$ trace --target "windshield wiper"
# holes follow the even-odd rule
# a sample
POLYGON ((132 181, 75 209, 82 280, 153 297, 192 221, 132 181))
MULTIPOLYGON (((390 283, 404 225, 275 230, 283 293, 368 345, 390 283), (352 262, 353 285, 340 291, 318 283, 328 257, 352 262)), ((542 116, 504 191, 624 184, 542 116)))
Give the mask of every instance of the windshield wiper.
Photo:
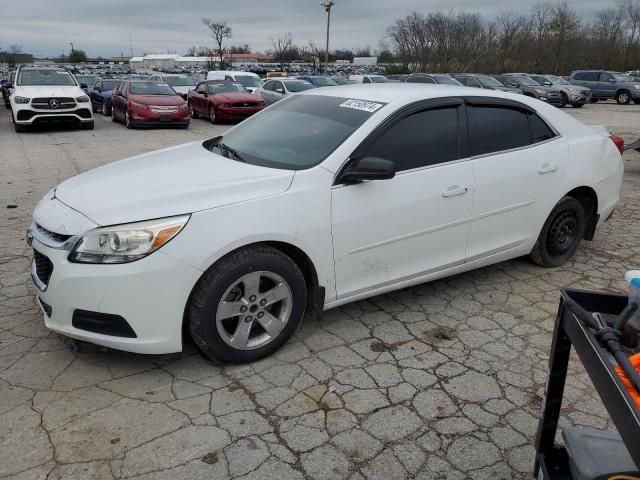
POLYGON ((227 153, 227 157, 232 156, 237 160, 246 163, 246 161, 236 150, 229 146, 221 142, 219 142, 214 145, 217 147, 222 151, 227 153))

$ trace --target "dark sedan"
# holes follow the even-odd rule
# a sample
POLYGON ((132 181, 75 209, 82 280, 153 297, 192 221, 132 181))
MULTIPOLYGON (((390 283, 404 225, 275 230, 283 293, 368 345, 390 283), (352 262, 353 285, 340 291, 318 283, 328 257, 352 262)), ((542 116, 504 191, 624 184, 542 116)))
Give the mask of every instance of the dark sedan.
POLYGON ((102 80, 98 80, 90 91, 89 95, 92 105, 93 112, 100 112, 107 117, 111 114, 112 102, 112 96, 114 89, 124 80, 118 79, 106 79, 102 80))

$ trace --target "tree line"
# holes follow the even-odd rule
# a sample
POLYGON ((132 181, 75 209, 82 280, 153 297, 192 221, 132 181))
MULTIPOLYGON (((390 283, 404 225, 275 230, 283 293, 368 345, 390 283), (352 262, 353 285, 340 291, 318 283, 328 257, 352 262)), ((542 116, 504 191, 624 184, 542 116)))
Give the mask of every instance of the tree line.
POLYGON ((528 13, 506 10, 499 12, 494 18, 488 19, 479 14, 460 11, 420 13, 414 12, 398 19, 387 28, 386 35, 381 41, 381 50, 391 50, 395 60, 409 70, 441 72, 471 71, 485 73, 494 72, 498 73, 520 71, 565 74, 579 68, 598 68, 624 71, 640 68, 640 0, 619 0, 615 6, 597 11, 594 20, 585 21, 564 1, 557 3, 537 2, 528 13))

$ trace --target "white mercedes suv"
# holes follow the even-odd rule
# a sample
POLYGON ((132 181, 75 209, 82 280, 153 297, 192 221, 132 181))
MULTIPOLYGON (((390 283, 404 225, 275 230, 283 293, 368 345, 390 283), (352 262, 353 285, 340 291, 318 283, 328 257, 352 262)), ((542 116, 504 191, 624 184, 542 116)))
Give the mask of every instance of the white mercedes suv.
POLYGON ((544 102, 520 95, 455 86, 419 84, 325 86, 290 96, 237 125, 222 136, 152 152, 101 167, 69 179, 47 194, 36 207, 28 236, 34 251, 32 274, 47 327, 66 335, 105 346, 141 353, 180 352, 183 332, 188 332, 204 354, 227 362, 254 361, 278 349, 293 333, 306 312, 313 314, 342 304, 525 255, 543 267, 558 267, 571 258, 582 239, 591 240, 599 224, 610 218, 617 203, 623 175, 622 139, 599 127, 589 127, 544 102))
POLYGON ((18 68, 10 99, 10 104, 13 124, 16 132, 22 132, 29 126, 39 123, 47 123, 72 122, 80 124, 84 129, 94 129, 94 119, 90 99, 82 89, 83 85, 78 83, 74 76, 66 68, 51 66, 26 65, 18 68))

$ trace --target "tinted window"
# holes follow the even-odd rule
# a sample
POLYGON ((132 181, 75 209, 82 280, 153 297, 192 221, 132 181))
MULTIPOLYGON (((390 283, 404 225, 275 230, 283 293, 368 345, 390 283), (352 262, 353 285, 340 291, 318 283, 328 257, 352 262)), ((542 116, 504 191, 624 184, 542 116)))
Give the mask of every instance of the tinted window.
POLYGON ((410 76, 404 81, 407 83, 428 83, 433 84, 437 83, 430 77, 422 76, 410 76))
POLYGON ((21 69, 17 79, 17 85, 22 86, 77 86, 76 82, 73 76, 66 70, 48 69, 40 69, 28 68, 26 69, 21 69))
POLYGON ((203 83, 197 85, 196 90, 197 93, 201 94, 205 93, 205 84, 203 83))
POLYGON ((551 139, 555 137, 554 133, 549 127, 538 115, 534 114, 529 114, 529 123, 531 134, 531 143, 533 144, 551 139))
POLYGON ((456 160, 458 156, 458 107, 448 107, 446 108, 432 109, 413 114, 397 122, 377 139, 367 150, 366 155, 382 158, 395 162, 398 171, 406 170, 456 160))
POLYGON ((130 82, 130 92, 134 95, 171 96, 176 95, 175 91, 168 85, 163 83, 143 82, 130 82))
MULTIPOLYGON (((278 81, 274 81, 276 82, 273 82, 273 88, 271 89, 275 90, 273 91, 284 90, 284 87, 282 83, 278 81)), ((281 93, 280 91, 279 93, 281 93)))
POLYGON ((613 76, 610 74, 605 72, 601 72, 603 73, 600 73, 600 81, 609 81, 613 79, 613 76))
POLYGON ((522 147, 530 144, 529 127, 527 113, 515 109, 491 106, 470 106, 468 110, 471 116, 470 140, 472 155, 479 155, 522 147))
MULTIPOLYGON (((599 77, 599 72, 580 72, 582 73, 576 75, 582 75, 582 78, 578 78, 581 80, 590 81, 598 81, 599 77)), ((578 79, 577 76, 576 79, 578 79)))
POLYGON ((294 93, 303 91, 315 88, 314 85, 309 82, 303 81, 285 81, 286 86, 288 91, 294 93))
POLYGON ((371 83, 371 80, 367 77, 363 77, 363 83, 371 83))
POLYGON ((275 81, 267 81, 263 86, 262 88, 265 90, 271 91, 273 90, 274 82, 275 81))

